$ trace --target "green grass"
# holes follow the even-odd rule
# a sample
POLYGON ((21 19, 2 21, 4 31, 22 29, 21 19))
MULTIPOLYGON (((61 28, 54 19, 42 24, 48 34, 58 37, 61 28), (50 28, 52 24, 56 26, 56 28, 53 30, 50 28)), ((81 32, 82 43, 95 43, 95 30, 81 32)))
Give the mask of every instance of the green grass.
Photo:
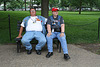
MULTIPOLYGON (((98 30, 98 19, 100 16, 100 12, 82 12, 81 16, 80 14, 79 16, 78 12, 71 12, 63 11, 59 11, 59 15, 63 16, 64 20, 66 25, 65 30, 67 41, 69 43, 77 44, 86 43, 86 44, 91 43, 100 43, 100 39, 99 42, 97 38, 98 32, 97 32, 98 30), (95 23, 89 25, 83 26, 75 26, 67 25, 67 23, 69 24, 78 25, 82 25, 93 22, 95 21, 95 23)), ((0 11, 0 42, 1 44, 8 43, 15 43, 14 39, 18 36, 17 27, 17 21, 20 20, 21 20, 25 17, 30 15, 29 12, 30 11, 5 11, 7 12, 3 11, 0 11), (12 41, 9 40, 9 32, 8 28, 9 30, 8 17, 7 19, 8 15, 9 13, 11 17, 11 29, 12 41), (6 18, 3 20, 1 19, 6 18)), ((37 11, 37 15, 41 15, 41 12, 39 11, 37 11)), ((49 16, 52 15, 50 10, 49 15, 49 16)))

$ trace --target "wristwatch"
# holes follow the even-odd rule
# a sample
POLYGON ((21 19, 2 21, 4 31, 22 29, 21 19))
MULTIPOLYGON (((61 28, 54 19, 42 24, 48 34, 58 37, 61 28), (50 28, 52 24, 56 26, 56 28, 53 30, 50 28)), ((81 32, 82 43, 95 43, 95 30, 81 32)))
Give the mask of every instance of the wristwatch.
POLYGON ((63 33, 65 32, 60 32, 63 33))

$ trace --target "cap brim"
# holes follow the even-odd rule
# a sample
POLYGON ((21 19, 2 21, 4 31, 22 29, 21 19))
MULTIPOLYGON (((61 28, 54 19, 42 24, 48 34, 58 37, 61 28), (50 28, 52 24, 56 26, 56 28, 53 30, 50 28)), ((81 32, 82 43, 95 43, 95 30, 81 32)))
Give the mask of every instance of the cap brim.
POLYGON ((53 10, 51 11, 60 11, 57 9, 53 10))

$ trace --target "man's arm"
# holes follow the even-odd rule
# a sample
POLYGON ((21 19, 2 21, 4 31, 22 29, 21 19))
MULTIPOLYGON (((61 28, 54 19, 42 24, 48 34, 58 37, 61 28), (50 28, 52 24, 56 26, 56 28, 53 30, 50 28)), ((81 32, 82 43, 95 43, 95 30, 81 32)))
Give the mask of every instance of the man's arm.
POLYGON ((51 33, 51 25, 49 24, 47 24, 47 29, 48 33, 51 33))
POLYGON ((21 38, 22 37, 23 27, 21 25, 18 37, 15 38, 21 38))
POLYGON ((65 26, 64 21, 62 16, 60 20, 61 24, 61 32, 60 37, 64 36, 65 28, 65 26))
POLYGON ((48 33, 47 36, 50 36, 52 34, 51 31, 51 25, 49 24, 47 24, 47 29, 48 33))
POLYGON ((65 26, 65 24, 61 24, 61 32, 60 37, 64 36, 65 26))
POLYGON ((50 26, 51 23, 50 16, 47 21, 47 29, 48 33, 47 36, 50 36, 52 34, 51 31, 51 24, 50 26))
POLYGON ((65 24, 61 24, 61 32, 63 33, 65 30, 65 24))

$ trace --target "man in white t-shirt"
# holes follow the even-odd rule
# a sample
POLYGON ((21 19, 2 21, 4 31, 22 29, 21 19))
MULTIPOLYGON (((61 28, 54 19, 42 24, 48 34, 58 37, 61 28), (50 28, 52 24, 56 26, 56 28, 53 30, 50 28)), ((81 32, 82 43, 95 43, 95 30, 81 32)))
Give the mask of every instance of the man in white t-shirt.
POLYGON ((21 38, 22 37, 22 41, 21 39, 22 44, 26 47, 27 53, 27 54, 31 54, 32 52, 32 44, 31 46, 30 42, 34 37, 37 41, 38 39, 38 45, 37 43, 35 50, 36 48, 36 53, 39 55, 41 55, 41 50, 43 46, 44 46, 46 42, 45 33, 46 32, 45 28, 46 18, 45 18, 41 16, 37 16, 36 14, 36 10, 33 8, 30 9, 30 15, 32 15, 24 18, 22 24, 21 22, 21 26, 18 37, 16 38, 21 38), (22 36, 22 34, 21 36, 24 26, 26 31, 26 32, 23 37, 22 36))

